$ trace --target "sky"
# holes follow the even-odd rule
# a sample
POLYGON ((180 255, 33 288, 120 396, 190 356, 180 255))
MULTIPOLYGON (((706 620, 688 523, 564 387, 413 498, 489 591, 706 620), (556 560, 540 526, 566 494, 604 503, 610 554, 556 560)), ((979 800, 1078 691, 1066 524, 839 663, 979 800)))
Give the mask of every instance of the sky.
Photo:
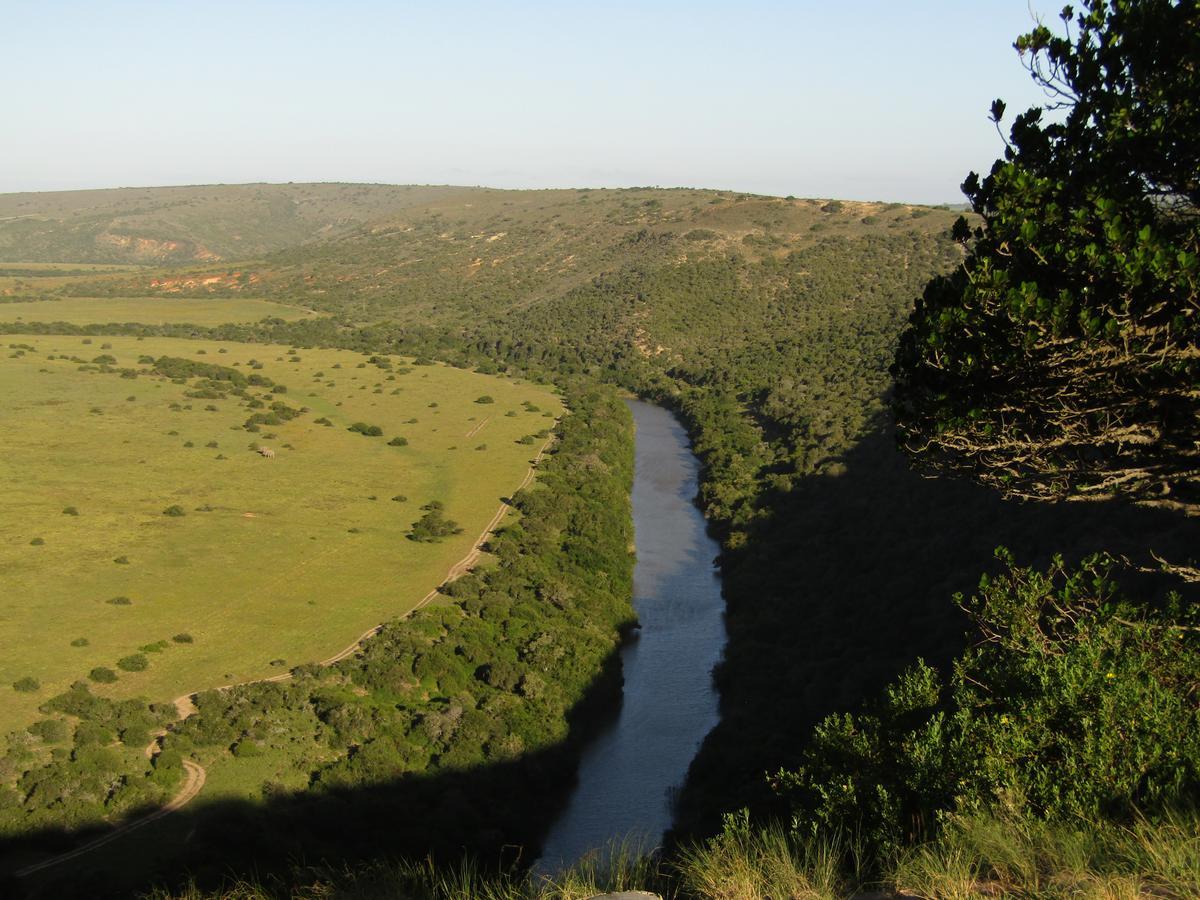
POLYGON ((1053 28, 1057 8, 1040 0, 859 0, 745 2, 535 3, 384 2, 380 0, 151 2, 0 0, 0 192, 204 183, 348 181, 534 188, 555 187, 692 186, 778 195, 928 203, 961 202, 960 184, 969 170, 985 171, 1004 148, 986 113, 993 98, 1004 98, 1011 114, 1044 101, 1011 45, 1041 14, 1053 28))

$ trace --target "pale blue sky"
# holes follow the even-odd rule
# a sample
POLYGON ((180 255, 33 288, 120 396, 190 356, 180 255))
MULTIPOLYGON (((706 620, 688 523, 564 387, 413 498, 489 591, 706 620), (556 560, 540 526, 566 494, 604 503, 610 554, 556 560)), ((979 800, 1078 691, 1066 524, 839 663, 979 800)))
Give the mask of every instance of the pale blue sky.
POLYGON ((843 0, 839 2, 448 3, 343 2, 72 2, 0 0, 0 192, 142 185, 262 181, 357 181, 476 184, 504 187, 682 185, 800 196, 956 203, 967 170, 987 168, 1003 147, 986 114, 997 95, 1015 112, 1041 99, 1010 44, 1032 24, 1031 8, 1052 19, 1057 7, 1040 0, 843 0))

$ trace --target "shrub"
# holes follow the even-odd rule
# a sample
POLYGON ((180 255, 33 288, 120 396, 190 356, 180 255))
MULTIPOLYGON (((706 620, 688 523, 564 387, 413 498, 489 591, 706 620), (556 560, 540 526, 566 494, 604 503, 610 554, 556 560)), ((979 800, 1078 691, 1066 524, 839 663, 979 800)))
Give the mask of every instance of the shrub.
POLYGON ((146 670, 149 666, 149 662, 146 656, 141 653, 136 653, 121 658, 117 663, 118 668, 128 672, 138 672, 146 670))
POLYGON ((79 637, 73 640, 69 643, 73 647, 84 647, 88 646, 90 642, 88 638, 84 637, 79 637))
POLYGON ((117 681, 118 677, 114 671, 106 667, 95 667, 90 671, 88 676, 92 681, 102 684, 110 684, 117 681))
POLYGON ((132 605, 132 600, 126 596, 116 596, 104 602, 108 604, 118 606, 127 606, 132 605))
POLYGON ((435 542, 452 535, 461 533, 463 529, 455 522, 445 517, 439 505, 438 507, 429 509, 421 519, 414 523, 409 538, 419 542, 435 542))
POLYGON ((383 432, 381 427, 361 422, 357 422, 348 427, 348 431, 361 434, 365 436, 382 436, 383 432))
POLYGON ((178 505, 172 505, 163 510, 162 515, 172 517, 180 517, 186 515, 185 509, 178 505))
POLYGON ((76 507, 72 506, 67 506, 62 510, 62 514, 67 515, 74 516, 78 516, 79 512, 76 507))
POLYGON ((139 651, 146 653, 161 653, 169 646, 168 642, 164 640, 161 640, 139 647, 139 651))
POLYGON ((120 565, 128 565, 130 562, 127 556, 122 555, 114 558, 113 562, 120 565))
POLYGON ((13 682, 12 686, 14 690, 21 692, 30 693, 39 690, 41 686, 38 680, 30 676, 25 676, 13 682))
POLYGON ((408 499, 406 495, 401 494, 397 494, 390 499, 393 501, 402 503, 407 502, 408 499))
POLYGON ((69 737, 70 732, 66 723, 58 719, 45 719, 32 724, 27 729, 30 733, 40 738, 46 743, 61 743, 69 737))
POLYGON ((314 420, 315 424, 331 427, 333 424, 328 418, 323 416, 314 420))
POLYGON ((187 632, 174 635, 172 639, 175 643, 184 644, 190 644, 194 642, 194 637, 187 632))
POLYGON ((408 441, 405 437, 397 436, 389 440, 388 445, 391 446, 402 447, 408 445, 408 441))
POLYGON ((482 395, 475 400, 475 403, 485 405, 494 403, 494 398, 489 395, 482 395))
POLYGON ((30 542, 30 546, 42 546, 45 542, 43 538, 39 537, 34 537, 30 542))

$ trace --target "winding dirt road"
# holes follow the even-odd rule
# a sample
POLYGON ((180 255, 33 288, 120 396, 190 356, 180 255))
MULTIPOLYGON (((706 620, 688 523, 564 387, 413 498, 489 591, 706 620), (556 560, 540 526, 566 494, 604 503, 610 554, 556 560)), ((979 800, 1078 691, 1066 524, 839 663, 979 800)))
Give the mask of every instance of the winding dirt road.
MULTIPOLYGON (((158 820, 182 808, 198 796, 205 783, 207 774, 203 766, 186 758, 183 762, 186 774, 182 788, 173 798, 157 810, 142 817, 117 826, 110 831, 69 851, 17 870, 14 874, 22 878, 77 858, 158 820)), ((508 502, 504 501, 473 544, 467 555, 453 565, 439 586, 434 588, 400 618, 405 618, 425 606, 437 596, 442 585, 463 575, 478 561, 487 539, 500 524, 510 507, 508 502)), ((324 666, 332 665, 353 655, 365 641, 377 634, 388 623, 384 622, 366 631, 338 653, 320 662, 324 666)), ((173 702, 180 721, 197 712, 194 700, 196 691, 177 697, 173 702)), ((535 478, 537 465, 555 438, 551 437, 539 449, 517 490, 527 487, 535 478)), ((233 687, 265 682, 278 682, 292 679, 292 673, 286 672, 275 676, 218 686, 215 690, 227 690, 233 687)), ((152 758, 161 747, 160 741, 165 732, 159 732, 146 747, 146 756, 152 758)))

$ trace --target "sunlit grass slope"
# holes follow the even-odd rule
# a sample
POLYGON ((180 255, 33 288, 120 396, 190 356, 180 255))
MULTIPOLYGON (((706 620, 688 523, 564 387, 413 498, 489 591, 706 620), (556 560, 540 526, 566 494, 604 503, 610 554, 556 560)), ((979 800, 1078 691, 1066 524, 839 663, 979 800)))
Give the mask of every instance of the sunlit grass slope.
POLYGON ((73 298, 1 303, 0 308, 0 322, 63 322, 80 325, 136 322, 149 325, 181 323, 208 326, 230 323, 255 322, 268 317, 294 320, 316 316, 314 312, 284 304, 250 298, 112 298, 73 298))
POLYGON ((370 627, 415 605, 461 559, 528 468, 537 446, 517 441, 552 426, 561 403, 543 387, 436 365, 409 366, 394 357, 382 368, 355 353, 167 339, 8 336, 0 360, 0 584, 0 690, 0 732, 33 720, 37 705, 100 666, 114 670, 117 682, 92 686, 99 693, 169 699, 183 692, 285 672, 285 667, 329 657, 370 627), (196 378, 181 384, 154 373, 145 358, 164 356, 214 363, 285 386, 286 394, 263 385, 247 389, 266 406, 250 409, 243 398, 196 397, 196 378), (428 502, 439 500, 463 531, 441 542, 418 544, 405 536, 428 502), (273 401, 307 412, 250 434, 242 426, 253 413, 268 412, 273 401), (146 671, 124 671, 117 661, 164 640, 160 648, 144 651, 146 671), (372 438, 346 429, 356 421, 379 426, 384 435, 372 438), (13 690, 8 685, 27 676, 41 683, 33 693, 13 690), (249 449, 263 443, 277 452, 271 461, 249 449), (178 633, 191 635, 192 643, 171 641, 178 633), (390 446, 393 437, 407 438, 407 446, 390 446), (185 514, 163 515, 172 506, 185 514))

